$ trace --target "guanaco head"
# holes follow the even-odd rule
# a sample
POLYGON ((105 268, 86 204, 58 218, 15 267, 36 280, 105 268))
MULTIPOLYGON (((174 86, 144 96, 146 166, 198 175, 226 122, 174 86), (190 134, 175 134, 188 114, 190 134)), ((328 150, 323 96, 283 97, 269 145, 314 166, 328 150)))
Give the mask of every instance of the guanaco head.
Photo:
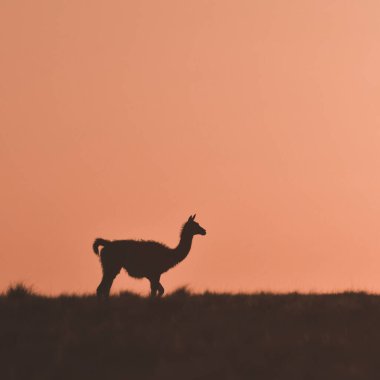
POLYGON ((185 225, 186 230, 193 235, 198 235, 196 234, 202 235, 206 235, 206 230, 198 224, 195 220, 196 213, 192 216, 190 216, 185 225))

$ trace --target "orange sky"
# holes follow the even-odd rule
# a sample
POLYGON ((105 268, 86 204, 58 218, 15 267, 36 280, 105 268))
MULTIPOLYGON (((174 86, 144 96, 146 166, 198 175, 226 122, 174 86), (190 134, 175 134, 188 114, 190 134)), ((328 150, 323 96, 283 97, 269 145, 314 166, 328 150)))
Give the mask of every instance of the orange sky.
MULTIPOLYGON (((0 5, 0 167, 2 175, 0 225, 0 290, 21 279, 43 293, 93 292, 100 281, 100 264, 90 248, 94 238, 152 238, 174 246, 178 240, 180 226, 191 213, 197 213, 200 224, 207 229, 207 237, 196 236, 190 256, 179 266, 162 277, 167 292, 187 283, 193 290, 242 291, 273 290, 327 291, 349 289, 380 291, 380 76, 380 3, 374 0, 354 1, 257 0, 147 1, 40 1, 3 0, 0 5)), ((113 287, 148 293, 148 282, 119 275, 113 287)))

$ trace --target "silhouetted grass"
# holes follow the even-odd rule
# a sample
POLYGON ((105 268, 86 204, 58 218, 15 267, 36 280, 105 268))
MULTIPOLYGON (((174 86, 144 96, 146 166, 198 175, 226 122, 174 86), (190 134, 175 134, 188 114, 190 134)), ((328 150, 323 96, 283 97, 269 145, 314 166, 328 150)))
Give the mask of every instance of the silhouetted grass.
POLYGON ((130 293, 123 293, 100 304, 94 296, 63 296, 52 298, 39 296, 26 289, 14 287, 0 297, 0 379, 217 379, 309 379, 378 379, 380 375, 379 349, 380 345, 380 296, 361 293, 347 293, 326 295, 272 294, 235 295, 206 293, 199 295, 190 294, 185 288, 161 299, 149 299, 130 293))
POLYGON ((12 298, 19 299, 34 296, 34 293, 33 288, 22 283, 15 283, 17 284, 10 285, 7 290, 6 293, 7 298, 12 298))

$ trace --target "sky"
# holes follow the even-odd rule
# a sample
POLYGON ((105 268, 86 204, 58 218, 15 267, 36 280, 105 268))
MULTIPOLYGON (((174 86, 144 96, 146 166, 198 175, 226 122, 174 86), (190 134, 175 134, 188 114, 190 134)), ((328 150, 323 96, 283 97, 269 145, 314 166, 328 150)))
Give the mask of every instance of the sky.
MULTIPOLYGON (((0 290, 20 280, 47 294, 94 292, 101 278, 100 262, 91 250, 93 239, 154 239, 173 247, 178 243, 180 226, 195 212, 199 223, 208 230, 206 236, 195 236, 191 252, 183 263, 162 276, 162 283, 168 293, 185 284, 195 291, 251 292, 262 291, 320 291, 363 290, 380 292, 380 69, 380 5, 379 1, 312 0, 197 0, 191 1, 57 0, 2 0, 0 4, 0 229, 0 290)), ((115 280, 113 291, 128 290, 148 295, 149 285, 146 280, 135 280, 122 273, 115 280)))

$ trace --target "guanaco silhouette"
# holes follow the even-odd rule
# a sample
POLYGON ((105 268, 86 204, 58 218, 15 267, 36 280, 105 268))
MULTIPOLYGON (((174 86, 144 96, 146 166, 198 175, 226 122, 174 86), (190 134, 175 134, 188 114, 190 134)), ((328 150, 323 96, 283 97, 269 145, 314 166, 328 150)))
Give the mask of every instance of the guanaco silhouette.
POLYGON ((164 289, 160 282, 160 278, 162 274, 175 266, 185 259, 189 253, 194 235, 206 235, 206 230, 195 221, 195 214, 190 216, 181 229, 180 240, 176 248, 171 248, 161 243, 155 241, 133 240, 116 240, 112 241, 98 238, 93 242, 93 250, 95 254, 100 256, 103 274, 102 280, 97 289, 97 296, 100 298, 108 298, 113 281, 123 267, 131 277, 138 278, 146 278, 150 281, 151 297, 164 295, 164 289), (99 254, 99 246, 103 247, 99 254))

